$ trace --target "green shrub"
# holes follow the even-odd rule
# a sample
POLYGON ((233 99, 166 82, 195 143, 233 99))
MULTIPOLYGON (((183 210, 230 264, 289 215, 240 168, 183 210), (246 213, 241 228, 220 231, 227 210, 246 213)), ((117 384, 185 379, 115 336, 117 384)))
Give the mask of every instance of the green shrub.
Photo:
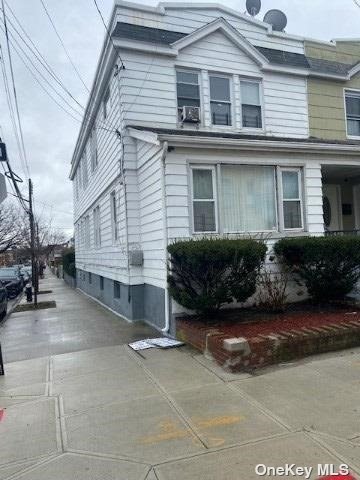
POLYGON ((74 278, 76 277, 75 258, 75 251, 71 250, 63 254, 62 258, 63 268, 64 272, 68 274, 70 276, 74 278))
POLYGON ((198 240, 181 241, 168 246, 168 250, 170 254, 170 262, 168 281, 170 294, 178 303, 188 309, 193 310, 200 314, 211 314, 217 311, 225 304, 231 303, 234 299, 239 302, 243 302, 255 293, 257 276, 261 265, 264 260, 267 248, 264 243, 249 239, 202 239, 198 240))
POLYGON ((325 236, 327 237, 288 238, 278 241, 274 248, 275 252, 292 271, 296 273, 305 284, 311 297, 319 302, 344 299, 354 288, 360 277, 360 237, 352 236, 325 236))

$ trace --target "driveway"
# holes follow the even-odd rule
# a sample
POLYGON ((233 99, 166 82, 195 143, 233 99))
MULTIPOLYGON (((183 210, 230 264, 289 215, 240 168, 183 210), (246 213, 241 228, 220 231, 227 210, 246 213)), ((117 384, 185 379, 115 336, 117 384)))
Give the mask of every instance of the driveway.
MULTIPOLYGON (((20 479, 29 480, 251 480, 262 478, 319 478, 318 465, 334 465, 336 471, 342 463, 350 465, 353 473, 360 479, 360 349, 326 355, 266 370, 254 376, 246 374, 227 374, 201 355, 186 347, 167 350, 152 349, 142 352, 142 357, 123 344, 12 362, 6 365, 6 376, 0 380, 0 480, 20 479), (272 468, 291 468, 285 476, 272 468), (262 474, 270 467, 269 475, 262 474)), ((41 326, 46 329, 46 317, 51 325, 56 312, 42 311, 41 326)), ((91 310, 95 305, 85 297, 81 297, 87 309, 91 310)))

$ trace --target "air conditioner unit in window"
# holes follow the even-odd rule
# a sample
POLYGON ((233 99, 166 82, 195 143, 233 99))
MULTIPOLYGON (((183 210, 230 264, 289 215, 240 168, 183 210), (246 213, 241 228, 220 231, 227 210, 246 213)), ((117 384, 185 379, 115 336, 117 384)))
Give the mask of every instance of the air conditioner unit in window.
POLYGON ((183 106, 182 109, 181 118, 182 122, 187 123, 200 123, 200 109, 199 107, 189 106, 183 106))

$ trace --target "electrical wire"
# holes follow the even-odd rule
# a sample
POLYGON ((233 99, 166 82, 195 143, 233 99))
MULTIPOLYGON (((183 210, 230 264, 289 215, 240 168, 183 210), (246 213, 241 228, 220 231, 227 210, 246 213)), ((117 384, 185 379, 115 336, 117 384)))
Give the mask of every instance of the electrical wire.
MULTIPOLYGON (((115 44, 114 43, 110 32, 108 26, 107 26, 101 11, 98 5, 97 0, 93 0, 95 7, 100 17, 105 29, 107 35, 111 43, 116 50, 115 44)), ((121 64, 122 69, 125 69, 125 66, 120 54, 119 55, 118 53, 121 64)))
POLYGON ((7 19, 12 28, 23 42, 24 44, 31 52, 37 60, 47 72, 56 82, 67 94, 83 111, 84 107, 74 96, 49 64, 40 51, 29 35, 26 31, 17 17, 11 8, 5 0, 5 4, 10 11, 22 33, 21 34, 14 24, 8 16, 7 19), (30 44, 26 43, 22 35, 22 34, 25 36, 29 43, 30 44))
POLYGON ((15 114, 13 108, 9 85, 4 58, 3 56, 1 43, 0 45, 0 58, 2 73, 5 92, 8 107, 11 121, 14 135, 16 142, 20 159, 23 155, 22 151, 16 123, 15 118, 15 114))
POLYGON ((88 93, 90 93, 90 91, 87 86, 76 66, 73 61, 60 35, 50 14, 48 10, 44 1, 45 0, 40 0, 40 1, 47 16, 58 39, 65 53, 75 72, 77 76, 81 82, 88 93))
POLYGON ((29 178, 30 176, 30 170, 28 161, 26 151, 21 121, 19 108, 17 92, 15 78, 12 59, 7 23, 4 0, 2 0, 3 20, 5 31, 5 35, 7 47, 9 62, 14 98, 15 109, 17 118, 19 132, 21 144, 24 156, 25 164, 25 170, 29 178))

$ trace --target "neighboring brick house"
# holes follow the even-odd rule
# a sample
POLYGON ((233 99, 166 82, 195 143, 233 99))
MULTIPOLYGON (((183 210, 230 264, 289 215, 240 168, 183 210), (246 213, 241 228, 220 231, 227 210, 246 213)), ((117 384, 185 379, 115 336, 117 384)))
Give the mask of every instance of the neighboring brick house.
MULTIPOLYGON (((206 235, 265 233, 269 236, 269 245, 283 236, 324 235, 323 202, 323 177, 330 180, 338 175, 355 183, 359 170, 360 142, 356 139, 314 136, 314 116, 310 116, 309 126, 308 86, 321 81, 346 83, 346 74, 340 61, 321 61, 312 50, 307 56, 304 39, 273 30, 271 26, 244 14, 216 4, 163 3, 153 7, 117 0, 109 24, 112 40, 106 37, 98 65, 94 84, 72 160, 71 177, 74 183, 75 225, 77 280, 79 288, 130 320, 143 319, 165 332, 174 330, 174 316, 183 310, 169 298, 167 287, 167 244, 177 239, 206 235)), ((335 214, 326 200, 327 220, 335 214)), ((327 118, 326 111, 320 111, 323 121, 327 118)))

